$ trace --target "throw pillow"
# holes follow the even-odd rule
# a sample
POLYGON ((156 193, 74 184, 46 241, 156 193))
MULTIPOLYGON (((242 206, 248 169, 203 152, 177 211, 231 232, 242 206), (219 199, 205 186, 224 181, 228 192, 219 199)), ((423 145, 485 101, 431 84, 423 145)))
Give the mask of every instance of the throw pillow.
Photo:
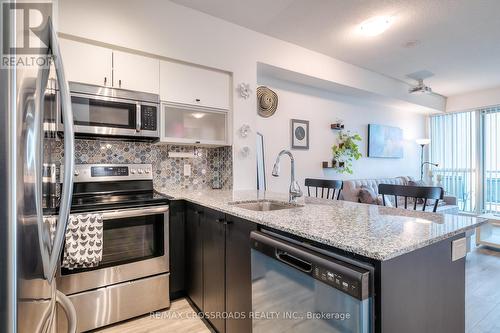
MULTIPOLYGON (((409 186, 426 186, 426 184, 423 180, 413 181, 415 180, 410 180, 408 183, 409 186)), ((424 200, 418 197, 417 204, 423 204, 424 202, 424 200)))
MULTIPOLYGON (((380 193, 377 197, 377 204, 383 206, 383 199, 381 194, 380 193)), ((386 202, 385 206, 388 207, 394 207, 394 206, 391 200, 386 196, 386 202)))
MULTIPOLYGON (((407 197, 407 207, 412 208, 413 208, 414 204, 414 198, 409 197, 408 199, 407 197)), ((403 197, 398 197, 398 207, 403 208, 404 208, 404 204, 405 198, 403 197)), ((421 199, 418 199, 417 202, 417 204, 419 204, 421 199)), ((422 202, 423 204, 423 199, 422 202)))
POLYGON ((370 188, 366 186, 361 186, 361 187, 358 194, 358 200, 360 203, 371 204, 377 204, 377 196, 374 191, 370 188))
POLYGON ((425 182, 422 180, 414 181, 416 180, 410 180, 409 182, 408 180, 408 185, 413 186, 426 186, 425 182))

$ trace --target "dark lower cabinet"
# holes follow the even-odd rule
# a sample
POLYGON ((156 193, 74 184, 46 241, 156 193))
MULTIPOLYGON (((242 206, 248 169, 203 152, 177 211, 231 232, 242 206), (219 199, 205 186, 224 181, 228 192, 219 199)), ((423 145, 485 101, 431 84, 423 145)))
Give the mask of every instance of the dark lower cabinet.
POLYGON ((186 234, 185 233, 186 240, 185 244, 186 254, 186 290, 187 294, 191 300, 199 309, 203 310, 203 237, 201 225, 201 217, 203 213, 202 207, 193 204, 187 203, 185 212, 186 234))
POLYGON ((226 218, 227 223, 226 232, 226 312, 234 314, 239 313, 244 313, 246 318, 236 319, 236 316, 229 316, 226 320, 226 333, 252 333, 252 321, 249 317, 252 307, 251 263, 250 240, 251 231, 257 230, 257 224, 238 218, 227 215, 226 218))
POLYGON ((225 333, 225 320, 221 317, 225 310, 225 218, 225 214, 220 212, 209 209, 204 209, 204 213, 201 218, 201 227, 203 234, 203 300, 203 311, 208 314, 208 319, 217 331, 221 333, 225 333))
MULTIPOLYGON (((250 232, 258 229, 255 223, 190 203, 185 203, 185 236, 186 292, 193 303, 204 313, 215 330, 221 333, 252 333, 252 322, 248 315, 252 309, 252 298, 250 232), (229 318, 238 313, 246 314, 245 319, 229 318), (226 319, 219 318, 223 313, 227 314, 226 319)), ((374 287, 375 301, 375 332, 389 333, 410 332, 465 332, 465 257, 452 262, 452 241, 465 237, 464 233, 386 261, 365 260, 375 267, 375 283, 374 287)), ((172 267, 182 267, 173 260, 172 267)), ((327 248, 335 253, 341 251, 327 248)))
POLYGON ((185 229, 186 293, 194 304, 205 313, 208 320, 219 333, 243 333, 252 331, 252 324, 249 314, 252 308, 251 299, 251 268, 250 245, 250 232, 257 229, 257 224, 224 214, 224 213, 189 203, 185 203, 185 229), (245 319, 223 319, 223 313, 234 314, 245 313, 245 319))
POLYGON ((186 282, 185 273, 185 203, 181 200, 172 200, 169 204, 169 257, 170 261, 169 265, 170 275, 170 283, 169 287, 170 291, 170 298, 175 299, 185 295, 185 280, 186 282))

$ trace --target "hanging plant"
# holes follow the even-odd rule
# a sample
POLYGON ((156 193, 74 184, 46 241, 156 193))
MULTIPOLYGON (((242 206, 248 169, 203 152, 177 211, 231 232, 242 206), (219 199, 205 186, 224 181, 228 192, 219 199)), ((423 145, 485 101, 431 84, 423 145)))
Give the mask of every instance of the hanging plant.
POLYGON ((332 146, 332 152, 333 156, 332 161, 332 165, 338 173, 344 173, 353 174, 352 165, 352 160, 357 160, 362 157, 362 155, 359 150, 358 142, 362 141, 361 135, 357 134, 352 134, 348 131, 346 132, 340 131, 338 138, 338 143, 332 146))

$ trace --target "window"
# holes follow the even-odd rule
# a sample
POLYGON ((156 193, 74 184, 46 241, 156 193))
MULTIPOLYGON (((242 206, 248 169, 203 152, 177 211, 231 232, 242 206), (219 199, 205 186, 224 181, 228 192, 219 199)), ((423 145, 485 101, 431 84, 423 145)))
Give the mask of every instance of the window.
POLYGON ((498 142, 500 131, 500 107, 449 114, 432 116, 430 123, 431 138, 430 155, 430 160, 435 163, 439 163, 438 167, 434 168, 435 179, 441 179, 441 183, 447 194, 456 196, 461 210, 469 212, 500 212, 500 146, 498 142))
POLYGON ((477 122, 475 112, 463 112, 458 113, 433 116, 431 119, 431 134, 430 161, 440 165, 432 170, 436 180, 441 178, 440 185, 445 189, 446 193, 457 197, 459 208, 464 211, 474 211, 476 208, 476 200, 475 200, 477 184, 476 185, 477 174, 476 159, 477 122))
POLYGON ((486 212, 500 212, 500 145, 498 144, 500 128, 500 107, 492 108, 480 110, 483 121, 483 155, 484 167, 483 176, 484 180, 483 185, 483 199, 484 203, 483 207, 486 212))

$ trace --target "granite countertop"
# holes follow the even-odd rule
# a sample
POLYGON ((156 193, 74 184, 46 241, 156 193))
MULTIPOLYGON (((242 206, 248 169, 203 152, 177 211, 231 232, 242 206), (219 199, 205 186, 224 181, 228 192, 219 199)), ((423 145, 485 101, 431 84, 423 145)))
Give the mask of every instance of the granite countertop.
POLYGON ((288 201, 288 194, 252 191, 212 190, 179 190, 157 189, 159 192, 177 199, 182 199, 266 226, 373 259, 384 261, 440 241, 474 228, 487 220, 470 216, 442 214, 409 210, 343 201, 336 201, 306 197, 299 198, 298 202, 303 207, 265 212, 248 210, 228 204, 232 202, 262 199, 288 201))

